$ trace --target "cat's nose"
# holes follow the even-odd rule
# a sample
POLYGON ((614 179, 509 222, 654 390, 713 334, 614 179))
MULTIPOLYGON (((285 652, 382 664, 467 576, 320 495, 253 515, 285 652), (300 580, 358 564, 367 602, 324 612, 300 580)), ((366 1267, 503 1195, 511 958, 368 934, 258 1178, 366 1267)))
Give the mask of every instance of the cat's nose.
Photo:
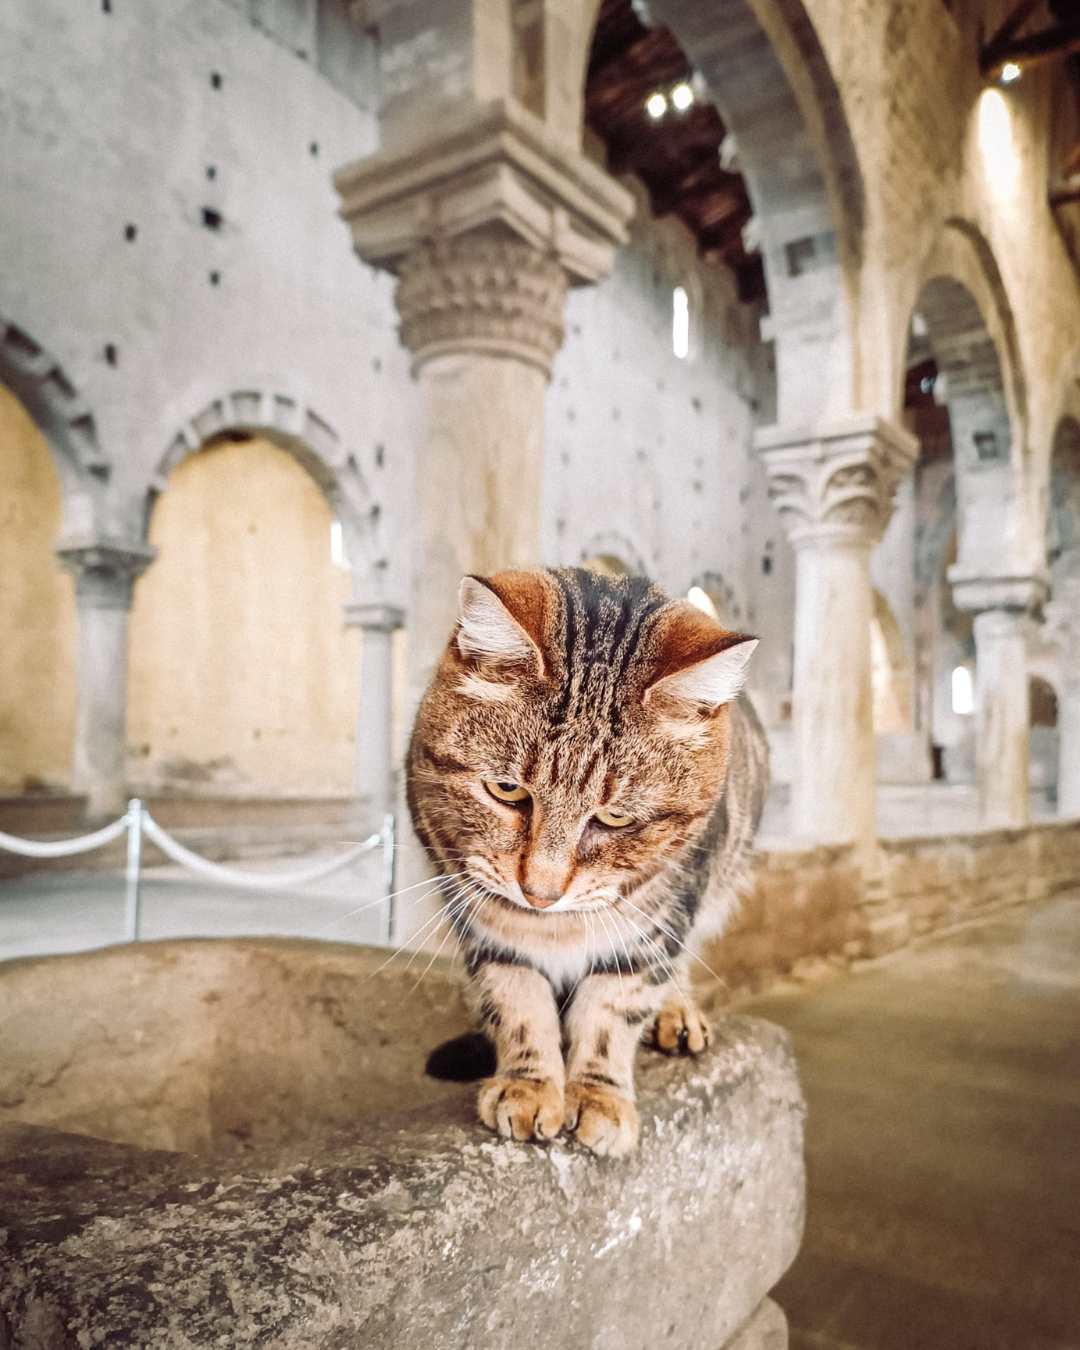
POLYGON ((523 890, 524 896, 530 906, 539 909, 545 909, 555 904, 562 896, 562 891, 556 890, 535 888, 531 890, 523 890))

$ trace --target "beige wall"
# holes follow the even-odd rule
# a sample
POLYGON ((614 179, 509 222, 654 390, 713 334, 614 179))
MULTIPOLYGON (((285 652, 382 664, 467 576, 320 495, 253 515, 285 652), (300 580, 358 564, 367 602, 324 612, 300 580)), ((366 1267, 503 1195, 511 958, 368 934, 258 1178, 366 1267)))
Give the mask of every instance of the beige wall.
POLYGON ((359 656, 358 633, 343 628, 343 607, 351 591, 348 573, 333 565, 328 547, 332 513, 319 487, 289 454, 264 440, 208 447, 179 464, 154 510, 149 537, 160 556, 137 584, 132 618, 129 711, 130 778, 137 786, 213 793, 346 794, 352 791, 359 656))
POLYGON ((61 524, 61 487, 44 438, 15 396, 0 385, 0 792, 19 792, 41 786, 69 787, 75 708, 75 652, 76 624, 73 581, 58 565, 53 552, 61 524))

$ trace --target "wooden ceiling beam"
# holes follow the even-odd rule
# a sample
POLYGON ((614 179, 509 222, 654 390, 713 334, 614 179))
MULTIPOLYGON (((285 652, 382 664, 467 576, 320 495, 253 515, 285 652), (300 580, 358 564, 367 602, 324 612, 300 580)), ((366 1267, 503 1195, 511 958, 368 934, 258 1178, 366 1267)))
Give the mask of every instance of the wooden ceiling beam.
POLYGON ((980 57, 980 66, 985 79, 997 79, 1006 64, 1015 64, 1025 69, 1054 60, 1080 50, 1080 21, 1058 25, 1028 36, 1010 39, 1006 42, 984 48, 980 57))

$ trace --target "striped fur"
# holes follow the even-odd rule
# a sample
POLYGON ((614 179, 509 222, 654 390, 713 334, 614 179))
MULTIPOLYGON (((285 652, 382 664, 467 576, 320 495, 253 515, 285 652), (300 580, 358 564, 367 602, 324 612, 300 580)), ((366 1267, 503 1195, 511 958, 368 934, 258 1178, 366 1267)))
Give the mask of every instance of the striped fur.
POLYGON ((625 1153, 637 1139, 632 1062, 642 1031, 651 1027, 659 1049, 694 1054, 707 1045, 708 1028, 689 995, 686 949, 707 932, 723 929, 742 883, 768 780, 765 736, 747 700, 711 706, 709 693, 738 679, 752 640, 726 631, 684 601, 672 601, 644 578, 606 578, 581 569, 503 573, 463 583, 462 618, 418 711, 407 762, 409 804, 417 831, 446 880, 447 913, 464 956, 476 1023, 495 1046, 496 1070, 480 1089, 479 1110, 485 1123, 507 1136, 545 1138, 565 1127, 599 1153, 625 1153), (497 800, 485 783, 521 784, 530 794, 523 803, 497 800), (601 808, 632 818, 630 827, 608 828, 595 817, 601 808))

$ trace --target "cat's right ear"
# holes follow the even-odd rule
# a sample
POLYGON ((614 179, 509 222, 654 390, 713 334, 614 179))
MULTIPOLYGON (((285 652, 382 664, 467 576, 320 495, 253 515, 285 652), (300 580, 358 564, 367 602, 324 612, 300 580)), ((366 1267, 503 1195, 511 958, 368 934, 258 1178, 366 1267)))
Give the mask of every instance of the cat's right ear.
POLYGON ((465 661, 484 667, 519 667, 538 676, 544 674, 544 661, 538 642, 525 625, 539 629, 542 622, 542 596, 538 595, 532 574, 507 572, 488 579, 468 575, 462 579, 459 589, 459 625, 456 637, 457 650, 465 661))

